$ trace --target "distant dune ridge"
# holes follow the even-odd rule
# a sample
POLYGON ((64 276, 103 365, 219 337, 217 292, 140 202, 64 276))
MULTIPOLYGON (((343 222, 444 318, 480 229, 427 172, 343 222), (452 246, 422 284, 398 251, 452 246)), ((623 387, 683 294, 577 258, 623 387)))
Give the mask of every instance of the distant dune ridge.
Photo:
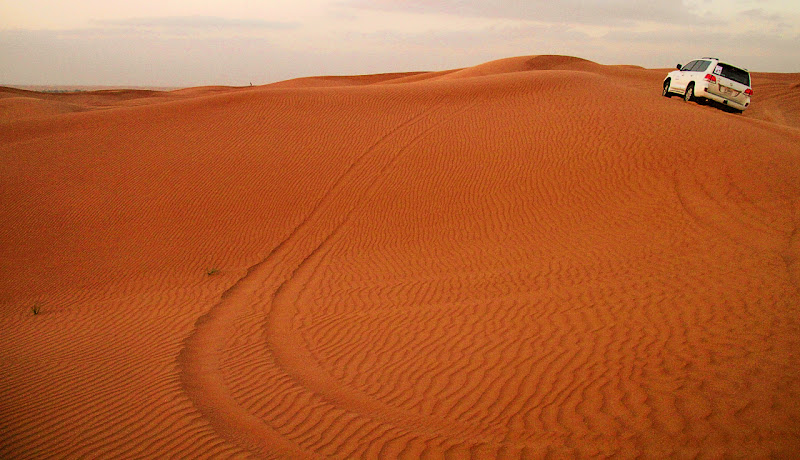
POLYGON ((247 88, 209 87, 172 91, 124 90, 54 94, 0 87, 0 458, 341 458, 748 457, 792 457, 800 448, 800 74, 754 73, 753 107, 740 115, 659 95, 665 71, 606 65, 566 56, 525 56, 450 71, 306 78, 247 88))

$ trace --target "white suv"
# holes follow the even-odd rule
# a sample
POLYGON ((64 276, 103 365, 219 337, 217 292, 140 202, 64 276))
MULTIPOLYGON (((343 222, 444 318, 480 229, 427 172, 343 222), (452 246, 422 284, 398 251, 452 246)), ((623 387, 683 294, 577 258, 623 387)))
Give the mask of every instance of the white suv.
POLYGON ((669 97, 674 93, 683 94, 686 101, 694 99, 705 99, 712 100, 730 107, 740 112, 749 106, 752 93, 750 75, 748 71, 720 61, 716 58, 708 57, 694 60, 683 66, 677 65, 677 70, 670 72, 663 82, 663 95, 669 97))

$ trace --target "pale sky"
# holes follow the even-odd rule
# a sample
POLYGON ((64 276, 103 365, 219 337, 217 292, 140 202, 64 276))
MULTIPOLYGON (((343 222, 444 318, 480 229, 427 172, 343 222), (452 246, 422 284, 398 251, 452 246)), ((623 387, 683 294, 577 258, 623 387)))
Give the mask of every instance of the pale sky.
POLYGON ((542 54, 572 55, 605 64, 630 64, 653 68, 668 68, 696 57, 714 56, 754 71, 800 72, 800 0, 691 0, 664 2, 633 0, 447 0, 443 1, 399 0, 196 1, 176 0, 117 2, 110 0, 0 0, 0 84, 174 86, 263 84, 303 76, 360 74, 461 68, 507 57, 542 54))

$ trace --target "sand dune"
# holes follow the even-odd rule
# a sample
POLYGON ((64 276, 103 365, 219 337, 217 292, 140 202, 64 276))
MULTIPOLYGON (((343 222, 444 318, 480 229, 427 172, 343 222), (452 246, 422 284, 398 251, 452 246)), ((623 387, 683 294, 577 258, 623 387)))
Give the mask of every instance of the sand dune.
POLYGON ((593 62, 580 58, 565 56, 525 56, 502 59, 475 66, 444 75, 438 78, 445 79, 453 79, 469 77, 476 77, 534 70, 559 70, 582 71, 598 71, 605 67, 593 62))
POLYGON ((27 118, 44 118, 63 113, 134 106, 148 105, 201 96, 245 90, 248 88, 239 87, 210 86, 167 91, 132 89, 120 89, 86 90, 56 93, 48 92, 39 92, 6 87, 0 87, 0 123, 14 121, 27 118))
POLYGON ((754 106, 741 116, 659 95, 665 71, 602 65, 571 57, 540 56, 507 59, 447 72, 311 78, 252 88, 209 87, 168 92, 92 92, 79 95, 3 92, 0 128, 0 376, 0 458, 335 458, 792 457, 800 448, 800 150, 798 74, 754 74, 754 106))
POLYGON ((324 87, 349 86, 358 85, 381 84, 398 81, 405 81, 419 76, 426 77, 433 72, 407 72, 405 73, 391 73, 371 75, 343 76, 326 76, 304 77, 275 83, 268 85, 271 89, 282 88, 324 87))
POLYGON ((16 120, 28 118, 42 118, 64 113, 77 112, 87 110, 79 105, 56 101, 45 100, 33 97, 6 97, 0 99, 0 120, 16 120))

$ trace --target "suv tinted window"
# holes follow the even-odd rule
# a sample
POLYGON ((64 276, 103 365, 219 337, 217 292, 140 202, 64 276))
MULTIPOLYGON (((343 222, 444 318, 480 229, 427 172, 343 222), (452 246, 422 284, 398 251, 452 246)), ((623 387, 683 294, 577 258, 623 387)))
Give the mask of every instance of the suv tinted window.
POLYGON ((719 63, 714 70, 715 74, 719 75, 750 87, 750 77, 748 72, 744 70, 737 68, 727 64, 719 63))
POLYGON ((711 62, 712 61, 704 60, 698 60, 691 70, 694 71, 702 72, 706 70, 711 62))
POLYGON ((688 63, 679 70, 683 71, 691 71, 691 68, 698 62, 696 61, 691 61, 688 63))

